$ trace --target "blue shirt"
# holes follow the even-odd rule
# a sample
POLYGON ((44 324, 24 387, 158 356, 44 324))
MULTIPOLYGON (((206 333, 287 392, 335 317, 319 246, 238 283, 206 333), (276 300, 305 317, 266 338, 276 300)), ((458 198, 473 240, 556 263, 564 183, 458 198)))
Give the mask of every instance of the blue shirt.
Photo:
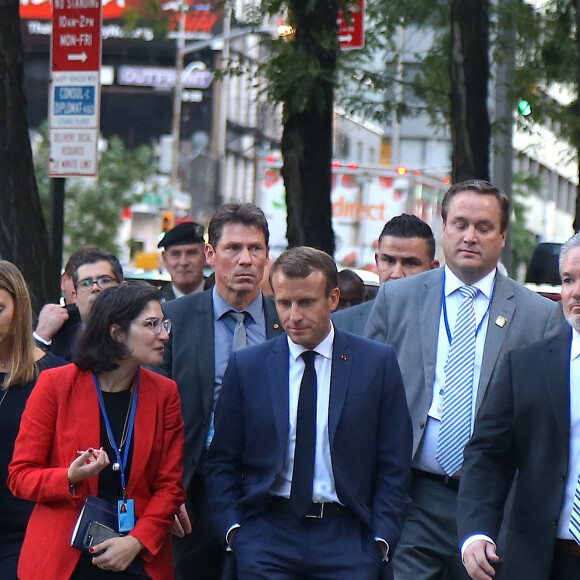
MULTIPOLYGON (((214 408, 221 389, 222 381, 232 349, 234 331, 236 323, 227 313, 234 309, 223 300, 214 286, 212 292, 214 316, 214 341, 215 363, 215 383, 213 404, 214 408)), ((262 294, 261 291, 248 307, 242 310, 247 313, 245 322, 248 346, 260 344, 266 341, 265 315, 262 294)))

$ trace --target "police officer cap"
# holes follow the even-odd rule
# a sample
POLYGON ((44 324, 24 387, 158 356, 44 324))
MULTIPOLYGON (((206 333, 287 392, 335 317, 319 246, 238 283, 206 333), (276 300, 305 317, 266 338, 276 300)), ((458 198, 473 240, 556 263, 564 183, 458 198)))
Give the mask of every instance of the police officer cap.
POLYGON ((204 227, 196 222, 183 222, 167 232, 165 234, 158 244, 158 247, 166 249, 171 246, 175 245, 179 245, 200 243, 204 243, 204 227))

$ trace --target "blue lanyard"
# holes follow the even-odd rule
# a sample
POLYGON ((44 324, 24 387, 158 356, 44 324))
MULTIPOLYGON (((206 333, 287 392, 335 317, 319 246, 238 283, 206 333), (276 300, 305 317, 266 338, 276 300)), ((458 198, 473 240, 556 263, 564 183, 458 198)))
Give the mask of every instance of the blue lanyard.
POLYGON ((93 372, 93 378, 100 406, 108 436, 113 448, 120 467, 119 472, 120 470, 121 485, 124 499, 126 490, 125 475, 125 470, 127 463, 128 455, 133 432, 138 398, 140 378, 140 373, 138 369, 134 383, 134 393, 132 398, 127 437, 123 453, 123 457, 121 457, 120 450, 114 437, 107 414, 99 383, 97 376, 93 372))
MULTIPOLYGON (((449 325, 447 312, 445 290, 445 279, 446 281, 445 270, 443 271, 442 292, 442 305, 444 321, 447 336, 450 346, 452 342, 452 338, 449 325)), ((496 276, 494 280, 491 293, 487 307, 485 312, 476 329, 475 336, 477 336, 481 328, 483 323, 487 316, 492 302, 495 289, 496 276)))

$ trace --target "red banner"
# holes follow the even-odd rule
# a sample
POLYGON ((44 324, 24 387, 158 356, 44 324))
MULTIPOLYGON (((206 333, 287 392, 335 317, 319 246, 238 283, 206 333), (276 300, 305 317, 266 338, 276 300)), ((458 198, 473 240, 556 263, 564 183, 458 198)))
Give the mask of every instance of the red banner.
MULTIPOLYGON (((52 2, 49 0, 20 0, 20 19, 27 20, 33 19, 38 20, 52 20, 52 2)), ((102 0, 103 10, 103 19, 116 19, 121 18, 122 14, 128 6, 125 0, 102 0)), ((135 4, 138 4, 138 0, 134 0, 135 4)))

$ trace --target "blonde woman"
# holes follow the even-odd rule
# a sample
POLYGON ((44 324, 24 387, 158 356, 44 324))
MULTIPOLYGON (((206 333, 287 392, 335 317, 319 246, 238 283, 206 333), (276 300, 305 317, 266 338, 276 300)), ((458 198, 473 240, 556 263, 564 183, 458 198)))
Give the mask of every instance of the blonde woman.
POLYGON ((15 580, 18 559, 28 520, 35 504, 17 499, 11 494, 7 487, 8 465, 11 459, 22 413, 40 372, 47 368, 64 365, 66 361, 36 347, 32 335, 32 314, 30 298, 24 278, 16 266, 7 261, 0 260, 0 439, 3 443, 0 447, 0 577, 4 580, 15 580))

